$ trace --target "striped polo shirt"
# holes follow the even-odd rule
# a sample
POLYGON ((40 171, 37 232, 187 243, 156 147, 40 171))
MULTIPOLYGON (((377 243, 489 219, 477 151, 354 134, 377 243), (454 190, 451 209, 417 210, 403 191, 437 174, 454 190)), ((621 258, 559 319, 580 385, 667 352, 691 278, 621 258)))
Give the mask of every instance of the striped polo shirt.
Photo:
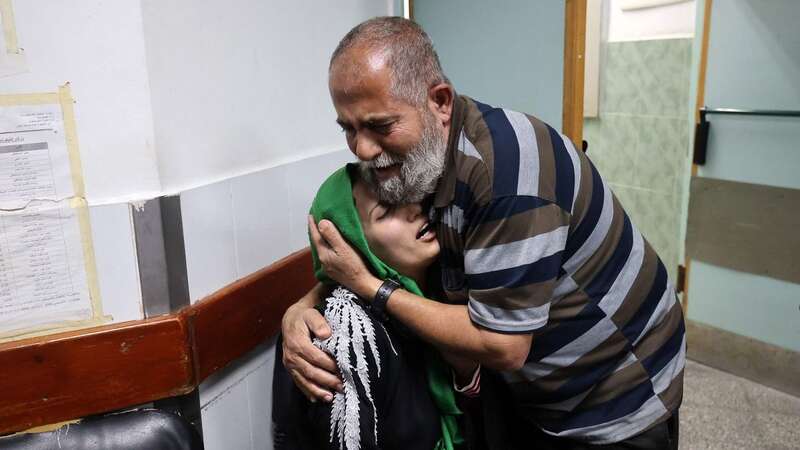
POLYGON ((508 333, 532 333, 534 339, 523 369, 502 374, 515 397, 516 413, 550 434, 599 444, 616 442, 631 437, 668 418, 680 406, 685 355, 684 317, 663 263, 633 223, 589 159, 564 136, 537 118, 505 109, 492 107, 463 96, 456 98, 448 144, 448 164, 434 196, 431 218, 436 222, 441 247, 442 281, 449 301, 467 305, 472 322, 491 330, 508 333))

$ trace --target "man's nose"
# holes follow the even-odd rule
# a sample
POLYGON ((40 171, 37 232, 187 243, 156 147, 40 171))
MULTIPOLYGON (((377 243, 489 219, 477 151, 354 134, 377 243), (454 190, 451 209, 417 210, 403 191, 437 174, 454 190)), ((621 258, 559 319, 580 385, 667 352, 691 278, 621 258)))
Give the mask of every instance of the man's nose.
POLYGON ((374 140, 367 136, 363 133, 359 133, 355 140, 355 145, 354 152, 358 159, 364 161, 370 161, 379 156, 382 152, 381 146, 374 140))
POLYGON ((411 222, 417 220, 422 213, 422 208, 419 203, 407 204, 408 220, 411 222))

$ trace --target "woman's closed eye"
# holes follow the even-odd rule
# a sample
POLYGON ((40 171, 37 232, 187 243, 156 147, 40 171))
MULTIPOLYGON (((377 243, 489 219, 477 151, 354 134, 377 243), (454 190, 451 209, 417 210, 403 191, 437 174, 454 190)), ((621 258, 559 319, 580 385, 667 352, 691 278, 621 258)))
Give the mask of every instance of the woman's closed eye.
POLYGON ((394 206, 388 205, 378 204, 375 210, 375 214, 376 220, 381 220, 389 216, 392 212, 394 210, 394 206))

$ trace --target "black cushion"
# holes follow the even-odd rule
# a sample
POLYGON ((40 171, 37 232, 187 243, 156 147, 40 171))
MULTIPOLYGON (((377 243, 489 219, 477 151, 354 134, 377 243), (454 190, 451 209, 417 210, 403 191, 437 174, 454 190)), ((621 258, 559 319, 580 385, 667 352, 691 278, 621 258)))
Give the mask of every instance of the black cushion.
POLYGON ((89 418, 75 424, 66 425, 56 430, 50 432, 21 434, 0 438, 0 450, 22 449, 31 450, 192 450, 203 448, 202 440, 193 426, 181 417, 164 411, 153 409, 146 409, 89 418))

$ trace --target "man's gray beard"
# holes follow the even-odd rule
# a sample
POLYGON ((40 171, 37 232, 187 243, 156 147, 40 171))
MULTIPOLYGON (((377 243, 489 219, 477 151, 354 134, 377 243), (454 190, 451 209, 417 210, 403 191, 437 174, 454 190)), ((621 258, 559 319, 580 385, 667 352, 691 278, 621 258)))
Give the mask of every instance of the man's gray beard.
POLYGON ((360 174, 373 191, 377 193, 379 199, 382 203, 393 204, 405 204, 421 202, 424 198, 435 191, 438 180, 444 171, 447 142, 443 135, 436 128, 433 116, 429 113, 424 120, 422 136, 419 142, 404 158, 387 152, 381 153, 376 159, 359 163, 360 174), (393 164, 402 164, 399 176, 394 176, 384 182, 378 182, 375 178, 372 168, 379 168, 388 166, 393 164))

